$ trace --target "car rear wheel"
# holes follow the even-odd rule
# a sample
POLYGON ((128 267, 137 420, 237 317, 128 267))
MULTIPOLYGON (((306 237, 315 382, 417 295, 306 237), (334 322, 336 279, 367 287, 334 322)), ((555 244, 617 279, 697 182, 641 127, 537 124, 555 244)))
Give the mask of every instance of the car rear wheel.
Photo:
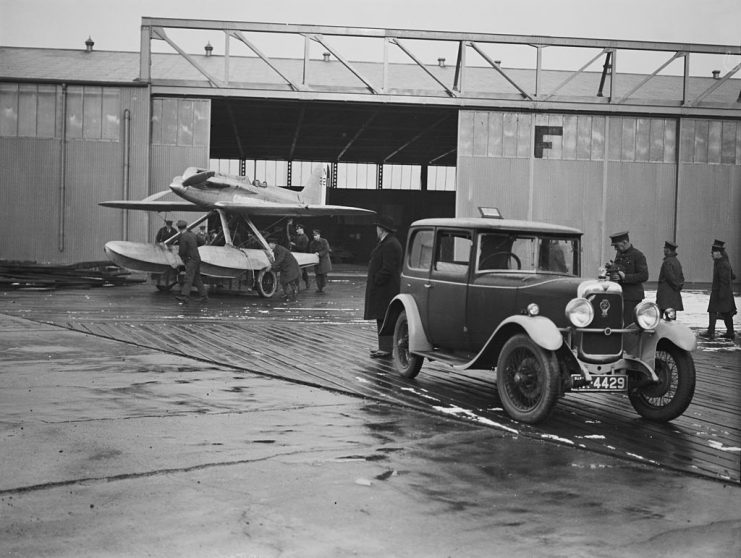
POLYGON ((630 402, 639 415, 649 420, 660 422, 670 421, 679 416, 687 409, 693 397, 695 388, 696 378, 694 363, 690 353, 666 342, 657 348, 654 366, 655 372, 659 379, 659 383, 644 386, 629 393, 630 402))
POLYGON ((268 269, 269 270, 261 270, 258 274, 256 280, 256 290, 261 297, 269 298, 273 296, 277 289, 277 280, 276 275, 273 271, 268 269))
POLYGON ((417 376, 425 358, 409 352, 409 333, 407 316, 405 312, 401 312, 396 322, 394 330, 392 356, 394 367, 401 376, 408 378, 413 378, 417 376))
POLYGON ((557 360, 554 354, 541 348, 526 335, 518 333, 506 342, 500 354, 497 364, 497 387, 502 404, 506 412, 515 420, 532 424, 543 421, 550 413, 557 399, 559 391, 559 376, 557 360))

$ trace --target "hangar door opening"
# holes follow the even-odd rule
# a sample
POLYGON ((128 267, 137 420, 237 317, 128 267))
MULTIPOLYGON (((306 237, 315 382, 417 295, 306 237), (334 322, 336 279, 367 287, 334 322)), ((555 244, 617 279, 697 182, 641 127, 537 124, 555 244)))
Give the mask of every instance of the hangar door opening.
MULTIPOLYGON (((362 207, 391 216, 399 227, 397 235, 404 243, 408 225, 418 218, 452 216, 455 212, 455 195, 458 110, 445 107, 371 105, 367 103, 334 103, 326 102, 215 98, 211 100, 209 167, 219 172, 243 175, 273 184, 296 188, 302 187, 316 165, 325 165, 329 171, 326 203, 362 207)), ((367 218, 338 217, 307 220, 304 227, 321 229, 334 248, 335 260, 364 264, 376 241, 374 228, 367 218)), ((282 228, 284 223, 272 223, 265 226, 282 228)))

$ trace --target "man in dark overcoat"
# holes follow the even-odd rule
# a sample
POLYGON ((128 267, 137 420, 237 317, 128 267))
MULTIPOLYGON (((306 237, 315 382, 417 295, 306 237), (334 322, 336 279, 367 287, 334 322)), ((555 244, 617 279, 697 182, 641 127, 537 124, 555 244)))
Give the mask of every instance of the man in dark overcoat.
POLYGON ((715 324, 717 317, 721 317, 724 321, 727 330, 723 337, 731 340, 735 339, 733 317, 737 312, 733 292, 733 281, 735 277, 723 241, 715 240, 711 248, 711 255, 714 261, 713 276, 710 298, 708 307, 709 319, 708 331, 700 335, 709 338, 713 338, 715 333, 715 324))
POLYGON ((274 255, 274 259, 270 268, 279 274, 279 280, 283 293, 284 300, 289 301, 295 301, 298 290, 298 283, 300 270, 298 262, 292 253, 286 248, 278 243, 278 239, 274 237, 268 238, 268 243, 274 255))
POLYGON ((638 303, 644 299, 644 292, 643 283, 648 280, 649 274, 645 255, 631 244, 628 230, 610 235, 612 245, 616 251, 616 256, 610 272, 610 280, 617 282, 621 285, 623 292, 623 321, 624 327, 634 321, 633 312, 638 303))
POLYGON ((316 293, 325 294, 324 290, 328 281, 328 273, 332 270, 332 266, 330 256, 331 249, 327 240, 321 237, 321 231, 318 229, 313 229, 313 239, 310 243, 309 248, 309 252, 315 253, 319 259, 319 263, 314 267, 315 271, 315 276, 317 287, 316 293))
POLYGON ((179 220, 177 226, 180 234, 178 251, 181 259, 185 267, 185 276, 181 291, 181 295, 175 298, 186 304, 190 301, 190 294, 193 283, 197 287, 200 297, 200 302, 206 302, 208 299, 205 287, 202 280, 200 272, 201 260, 198 248, 198 240, 195 234, 191 231, 187 230, 187 222, 183 220, 179 220))
POLYGON ((683 271, 676 252, 678 245, 672 241, 665 241, 663 250, 664 256, 659 275, 656 298, 656 303, 662 313, 669 308, 679 311, 684 309, 681 294, 684 283, 683 271))
MULTIPOLYGON (((295 229, 295 234, 291 242, 291 250, 298 252, 307 252, 309 248, 309 237, 305 234, 303 225, 299 224, 296 224, 295 229)), ((302 267, 301 273, 301 277, 305 284, 307 290, 310 286, 310 281, 307 269, 302 267)))
POLYGON ((394 235, 396 229, 393 221, 389 216, 380 215, 376 223, 376 229, 378 241, 370 256, 365 296, 364 319, 370 320, 375 319, 377 324, 378 336, 378 349, 371 350, 370 354, 371 358, 386 358, 391 356, 393 337, 387 335, 381 336, 380 331, 389 302, 400 292, 400 286, 402 262, 402 250, 400 242, 394 235))

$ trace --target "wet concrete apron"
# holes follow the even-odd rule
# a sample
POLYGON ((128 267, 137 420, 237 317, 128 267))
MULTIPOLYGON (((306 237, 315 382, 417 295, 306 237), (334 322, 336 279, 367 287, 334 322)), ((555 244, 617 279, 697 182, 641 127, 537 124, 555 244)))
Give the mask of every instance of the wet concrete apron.
POLYGON ((698 353, 698 394, 685 416, 661 428, 638 419, 626 399, 606 396, 567 396, 547 424, 528 428, 506 419, 488 373, 450 374, 444 367, 427 363, 417 381, 401 381, 386 363, 366 359, 375 338, 373 326, 358 319, 363 290, 358 279, 334 281, 327 297, 304 292, 293 306, 251 297, 214 296, 208 306, 183 307, 147 286, 47 293, 7 292, 0 299, 1 363, 0 541, 7 556, 98 556, 467 556, 505 554, 511 556, 724 556, 741 549, 738 471, 738 405, 739 368, 733 354, 698 353), (677 476, 666 469, 694 473, 677 476))
POLYGON ((388 361, 369 360, 367 350, 375 345, 375 325, 362 319, 363 279, 353 276, 333 280, 331 294, 323 296, 304 290, 296 303, 287 304, 254 296, 213 295, 208 305, 178 305, 169 294, 158 293, 149 285, 80 291, 36 292, 9 292, 0 299, 0 311, 159 351, 369 398, 427 412, 452 416, 504 429, 519 435, 542 439, 708 477, 741 483, 741 351, 709 350, 707 343, 694 353, 698 377, 695 399, 685 414, 669 424, 656 424, 640 419, 624 395, 569 394, 560 401, 548 422, 534 427, 511 421, 500 407, 491 371, 456 372, 444 365, 426 362, 418 378, 410 381, 397 376, 388 361))

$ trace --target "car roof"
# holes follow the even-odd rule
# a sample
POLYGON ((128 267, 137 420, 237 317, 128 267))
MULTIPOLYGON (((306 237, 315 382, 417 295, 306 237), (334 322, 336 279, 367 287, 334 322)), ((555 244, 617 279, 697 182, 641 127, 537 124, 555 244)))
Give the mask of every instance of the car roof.
POLYGON ((475 217, 461 217, 459 218, 429 218, 418 220, 412 223, 411 227, 420 227, 424 226, 433 227, 455 227, 472 228, 490 230, 496 230, 515 231, 554 234, 583 235, 579 229, 560 225, 531 221, 493 218, 475 217))

